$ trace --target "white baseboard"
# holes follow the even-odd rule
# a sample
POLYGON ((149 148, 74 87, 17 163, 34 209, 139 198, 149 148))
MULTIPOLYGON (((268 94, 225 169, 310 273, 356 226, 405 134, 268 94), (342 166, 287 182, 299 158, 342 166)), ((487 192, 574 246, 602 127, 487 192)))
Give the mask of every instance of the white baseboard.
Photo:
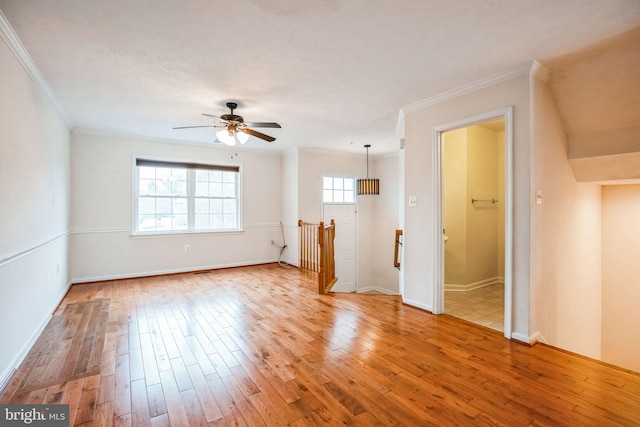
POLYGON ((47 315, 44 317, 39 326, 34 332, 30 338, 6 368, 0 375, 0 390, 2 390, 11 376, 24 360, 27 355, 51 319, 53 314, 71 287, 71 283, 69 282, 63 292, 57 297, 49 310, 47 315))
POLYGON ((77 278, 72 279, 73 284, 126 279, 144 277, 173 274, 186 273, 206 270, 210 270, 237 267, 274 263, 278 262, 277 258, 273 259, 245 262, 212 265, 206 266, 196 266, 184 268, 150 271, 112 275, 77 278))
POLYGON ((460 292, 464 292, 473 290, 481 288, 487 286, 500 283, 504 285, 504 278, 498 276, 491 278, 464 285, 458 284, 445 284, 444 287, 445 292, 447 291, 460 292))
POLYGON ((388 295, 400 295, 397 293, 395 293, 385 288, 383 288, 376 286, 368 286, 366 287, 358 288, 357 293, 376 292, 377 292, 388 295))
POLYGON ((547 342, 546 340, 539 331, 538 331, 531 335, 530 339, 530 343, 533 344, 534 344, 538 342, 545 344, 547 344, 547 342))
POLYGON ((411 306, 425 310, 429 312, 433 313, 433 308, 430 306, 415 300, 407 299, 403 297, 403 303, 404 303, 411 306))
POLYGON ((512 339, 525 343, 530 344, 531 342, 531 337, 530 337, 526 335, 515 332, 512 332, 511 337, 512 339))

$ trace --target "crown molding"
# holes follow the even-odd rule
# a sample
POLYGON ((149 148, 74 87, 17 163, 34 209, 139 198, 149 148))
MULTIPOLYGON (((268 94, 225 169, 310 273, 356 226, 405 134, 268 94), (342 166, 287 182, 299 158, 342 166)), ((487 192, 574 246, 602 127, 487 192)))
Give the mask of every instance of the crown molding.
POLYGON ((396 135, 402 140, 405 136, 405 113, 402 108, 398 113, 398 117, 396 127, 396 135))
POLYGON ((85 128, 75 128, 71 133, 72 136, 89 136, 103 138, 109 138, 123 140, 158 143, 174 145, 183 145, 210 148, 218 150, 222 150, 230 152, 240 152, 238 151, 266 154, 277 156, 282 156, 281 150, 268 149, 252 147, 248 147, 240 145, 234 146, 228 146, 222 143, 207 142, 183 140, 151 136, 121 133, 105 130, 85 128))
MULTIPOLYGON (((313 147, 296 147, 299 153, 303 153, 325 155, 334 155, 344 158, 363 159, 366 155, 365 151, 360 152, 350 151, 342 151, 333 149, 313 147)), ((375 159, 385 154, 386 153, 380 153, 376 154, 369 154, 370 159, 375 159)))
POLYGON ((11 51, 36 85, 50 102, 59 114, 70 130, 73 129, 73 124, 68 115, 40 72, 26 49, 0 9, 0 34, 8 46, 11 51))
POLYGON ((400 111, 403 119, 406 114, 444 102, 482 89, 526 75, 544 75, 544 70, 548 70, 536 61, 532 61, 527 63, 470 83, 461 86, 456 88, 416 102, 401 108, 400 111))
POLYGON ((531 68, 530 75, 537 78, 546 83, 548 82, 550 76, 551 70, 543 65, 536 61, 531 62, 531 68))

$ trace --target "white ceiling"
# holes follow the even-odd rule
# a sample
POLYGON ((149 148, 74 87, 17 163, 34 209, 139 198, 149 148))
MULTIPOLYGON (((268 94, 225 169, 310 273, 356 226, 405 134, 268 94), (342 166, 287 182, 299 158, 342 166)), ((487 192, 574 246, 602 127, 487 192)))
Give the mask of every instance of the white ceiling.
POLYGON ((363 152, 363 144, 372 144, 371 155, 397 150, 399 143, 396 130, 399 108, 534 60, 544 64, 635 28, 640 24, 640 1, 628 0, 429 0, 315 0, 241 0, 233 2, 197 0, 0 0, 0 8, 67 114, 73 127, 124 134, 202 142, 213 141, 212 129, 172 130, 173 126, 211 124, 201 113, 220 115, 228 112, 224 104, 231 99, 241 104, 236 112, 249 121, 278 121, 283 128, 263 130, 278 139, 272 144, 251 138, 246 147, 280 149, 296 146, 363 152))

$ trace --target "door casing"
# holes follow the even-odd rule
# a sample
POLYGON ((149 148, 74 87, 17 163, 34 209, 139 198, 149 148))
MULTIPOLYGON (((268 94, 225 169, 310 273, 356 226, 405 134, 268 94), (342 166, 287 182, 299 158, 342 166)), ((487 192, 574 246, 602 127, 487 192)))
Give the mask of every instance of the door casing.
POLYGON ((433 139, 434 143, 432 147, 434 193, 435 197, 434 210, 434 262, 433 314, 442 314, 444 310, 444 253, 443 228, 444 213, 443 196, 442 135, 445 132, 503 118, 505 119, 505 163, 506 167, 505 176, 505 269, 504 336, 510 340, 512 335, 513 275, 513 137, 513 106, 504 108, 462 119, 434 127, 433 132, 433 139))

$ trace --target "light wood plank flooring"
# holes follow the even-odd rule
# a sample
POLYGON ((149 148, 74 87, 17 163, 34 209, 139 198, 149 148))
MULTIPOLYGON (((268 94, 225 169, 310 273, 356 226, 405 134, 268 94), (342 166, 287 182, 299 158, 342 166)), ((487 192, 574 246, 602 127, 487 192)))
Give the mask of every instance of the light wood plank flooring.
POLYGON ((73 286, 30 353, 0 394, 1 403, 69 403, 72 425, 94 426, 281 425, 376 425, 591 426, 640 425, 640 375, 542 345, 530 347, 503 339, 501 333, 445 315, 437 316, 402 304, 399 297, 383 295, 333 294, 317 296, 315 276, 297 269, 285 269, 275 264, 269 265, 73 286))

